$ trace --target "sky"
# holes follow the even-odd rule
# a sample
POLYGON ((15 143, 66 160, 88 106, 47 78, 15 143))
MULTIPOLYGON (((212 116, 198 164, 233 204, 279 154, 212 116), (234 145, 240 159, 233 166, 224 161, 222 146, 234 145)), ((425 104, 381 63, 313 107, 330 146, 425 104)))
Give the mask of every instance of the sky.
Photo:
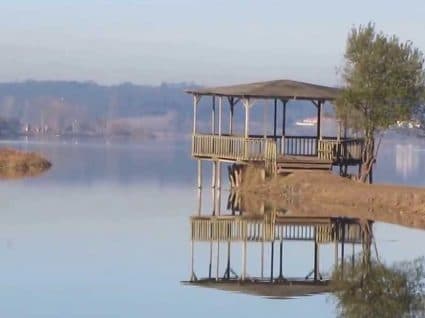
POLYGON ((220 85, 277 79, 294 79, 330 85, 339 84, 338 70, 343 62, 343 56, 347 35, 352 27, 374 21, 378 29, 388 34, 397 34, 402 41, 411 40, 417 48, 425 51, 425 0, 358 0, 354 1, 334 0, 290 0, 226 0, 118 0, 114 1, 100 0, 0 0, 0 81, 43 80, 65 80, 94 81, 104 84, 127 82, 156 85, 162 82, 194 82, 204 85, 220 85))

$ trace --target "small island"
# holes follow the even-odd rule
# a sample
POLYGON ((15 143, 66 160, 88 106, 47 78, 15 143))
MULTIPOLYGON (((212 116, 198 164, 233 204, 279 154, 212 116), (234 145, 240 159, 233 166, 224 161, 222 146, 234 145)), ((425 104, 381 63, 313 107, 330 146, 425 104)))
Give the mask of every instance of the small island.
POLYGON ((0 179, 13 179, 31 176, 35 176, 40 174, 49 169, 53 165, 49 161, 38 154, 33 152, 26 152, 13 149, 9 148, 0 149, 0 179))

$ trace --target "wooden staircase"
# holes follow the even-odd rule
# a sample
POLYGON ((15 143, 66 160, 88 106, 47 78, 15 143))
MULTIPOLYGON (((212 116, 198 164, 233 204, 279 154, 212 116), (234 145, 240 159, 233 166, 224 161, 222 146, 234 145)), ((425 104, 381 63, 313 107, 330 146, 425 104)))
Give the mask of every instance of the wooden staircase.
POLYGON ((328 160, 320 159, 315 156, 282 156, 277 159, 276 164, 277 172, 278 174, 291 172, 299 170, 323 170, 327 171, 331 170, 332 166, 332 161, 328 160))

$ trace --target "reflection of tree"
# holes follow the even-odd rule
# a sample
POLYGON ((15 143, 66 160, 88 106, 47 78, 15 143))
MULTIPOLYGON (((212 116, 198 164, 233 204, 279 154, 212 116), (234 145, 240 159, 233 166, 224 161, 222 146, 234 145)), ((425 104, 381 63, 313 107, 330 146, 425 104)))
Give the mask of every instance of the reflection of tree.
POLYGON ((357 257, 352 264, 347 264, 337 267, 332 274, 334 294, 336 298, 338 317, 386 317, 390 318, 394 317, 425 317, 425 276, 424 267, 425 263, 423 258, 410 262, 402 262, 389 266, 382 263, 377 259, 368 260, 363 257, 357 257))

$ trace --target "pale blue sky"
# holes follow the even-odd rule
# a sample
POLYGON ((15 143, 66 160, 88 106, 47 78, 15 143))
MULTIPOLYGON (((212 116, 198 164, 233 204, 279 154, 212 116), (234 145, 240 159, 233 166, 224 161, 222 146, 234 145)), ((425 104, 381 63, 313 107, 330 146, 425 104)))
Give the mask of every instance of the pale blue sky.
POLYGON ((65 1, 61 0, 2 0, 0 4, 0 81, 8 81, 30 79, 61 79, 92 80, 108 84, 130 81, 135 83, 156 84, 161 82, 192 81, 207 85, 224 84, 282 78, 289 78, 327 84, 337 84, 336 68, 341 64, 347 33, 353 25, 364 24, 371 20, 387 33, 399 35, 402 40, 412 40, 416 46, 425 51, 425 0, 358 0, 354 1, 332 0, 310 1, 302 0, 292 1, 209 0, 122 0, 118 1, 84 0, 65 1))

